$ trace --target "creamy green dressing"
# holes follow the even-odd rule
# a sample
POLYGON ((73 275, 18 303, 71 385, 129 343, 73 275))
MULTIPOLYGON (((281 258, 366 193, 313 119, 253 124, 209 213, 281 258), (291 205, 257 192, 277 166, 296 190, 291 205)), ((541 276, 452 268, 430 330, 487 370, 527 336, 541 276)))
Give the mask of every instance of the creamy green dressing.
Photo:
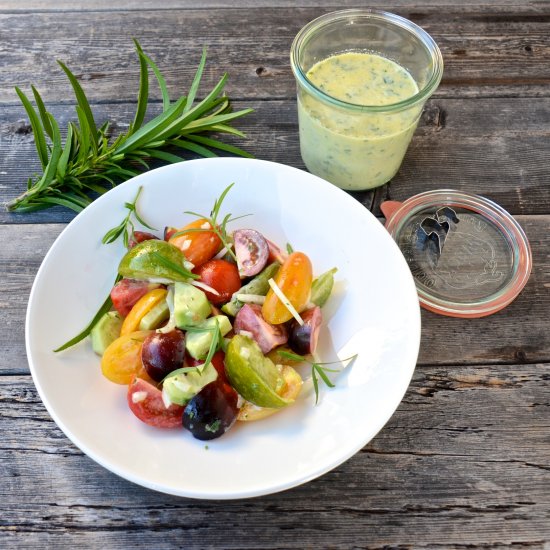
MULTIPOLYGON (((418 105, 395 112, 368 112, 333 106, 303 91, 298 97, 301 155, 309 171, 347 190, 367 189, 384 184, 392 178, 399 168, 417 124, 421 109, 418 105)), ((346 52, 325 59, 313 65, 307 74, 307 78, 318 88, 330 96, 350 104, 362 106, 379 106, 390 105, 414 96, 418 91, 418 86, 409 72, 395 62, 376 54, 361 52, 346 52)))

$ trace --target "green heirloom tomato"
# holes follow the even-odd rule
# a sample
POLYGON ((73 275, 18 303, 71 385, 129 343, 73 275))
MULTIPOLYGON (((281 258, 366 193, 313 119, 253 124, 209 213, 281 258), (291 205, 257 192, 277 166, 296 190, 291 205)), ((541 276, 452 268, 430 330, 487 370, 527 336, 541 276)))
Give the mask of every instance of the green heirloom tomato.
POLYGON ((236 335, 230 340, 225 358, 225 370, 231 384, 244 399, 260 407, 279 408, 284 407, 295 401, 284 398, 277 394, 277 390, 284 382, 277 368, 272 361, 263 355, 257 343, 249 337, 241 335, 236 335))
POLYGON ((185 255, 175 246, 165 241, 159 240, 147 240, 138 244, 130 250, 122 259, 118 267, 119 274, 126 278, 142 280, 152 280, 159 282, 187 281, 191 278, 198 278, 184 267, 186 260, 185 255))

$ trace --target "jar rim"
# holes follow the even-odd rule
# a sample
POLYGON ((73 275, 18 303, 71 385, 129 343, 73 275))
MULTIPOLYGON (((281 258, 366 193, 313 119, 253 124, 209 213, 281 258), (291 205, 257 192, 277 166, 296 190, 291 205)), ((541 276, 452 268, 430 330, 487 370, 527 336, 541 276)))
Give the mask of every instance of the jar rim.
POLYGON ((443 58, 440 50, 433 38, 421 27, 401 16, 385 11, 370 9, 345 9, 325 14, 311 21, 300 30, 294 39, 291 47, 290 56, 291 67, 297 82, 329 104, 346 109, 361 112, 391 112, 403 110, 428 99, 440 83, 443 73, 443 58), (431 55, 432 65, 432 74, 426 85, 413 96, 395 103, 384 105, 362 105, 348 102, 335 98, 319 88, 309 79, 299 63, 299 54, 301 49, 312 35, 334 21, 343 21, 358 17, 370 19, 388 21, 394 25, 405 29, 421 41, 431 55))

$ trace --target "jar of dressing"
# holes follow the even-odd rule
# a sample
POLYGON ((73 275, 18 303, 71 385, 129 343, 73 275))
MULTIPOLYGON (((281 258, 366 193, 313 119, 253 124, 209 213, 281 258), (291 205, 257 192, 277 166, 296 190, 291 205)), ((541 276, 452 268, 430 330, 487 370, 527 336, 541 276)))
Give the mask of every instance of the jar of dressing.
POLYGON ((351 9, 325 14, 306 25, 296 36, 291 49, 291 64, 297 83, 298 112, 301 156, 308 170, 348 191, 371 189, 387 183, 398 171, 427 99, 433 94, 440 82, 443 71, 443 60, 437 44, 423 29, 401 17, 387 12, 359 9, 351 9))

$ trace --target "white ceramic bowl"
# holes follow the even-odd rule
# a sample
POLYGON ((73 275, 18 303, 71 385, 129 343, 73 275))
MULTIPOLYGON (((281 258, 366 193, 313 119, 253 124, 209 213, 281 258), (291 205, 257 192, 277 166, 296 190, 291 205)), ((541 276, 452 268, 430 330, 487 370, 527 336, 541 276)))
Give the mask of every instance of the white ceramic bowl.
POLYGON ((420 315, 415 285, 400 251, 377 219, 351 196, 321 179, 291 167, 258 160, 220 158, 189 161, 147 172, 106 193, 77 216, 58 237, 42 263, 31 291, 26 322, 27 353, 34 382, 52 418, 76 446, 101 465, 124 478, 154 490, 194 498, 225 499, 251 497, 280 491, 311 480, 338 466, 369 442, 390 418, 405 393, 415 367, 420 339, 420 315), (229 228, 254 227, 283 247, 287 243, 311 256, 315 275, 337 266, 335 291, 323 309, 326 322, 317 352, 324 361, 359 353, 355 363, 338 375, 335 389, 321 388, 321 402, 315 407, 312 392, 305 392, 294 405, 263 421, 237 424, 230 432, 206 445, 184 430, 159 430, 140 423, 126 406, 126 387, 112 384, 100 373, 100 362, 87 340, 57 355, 53 350, 86 327, 109 292, 124 250, 122 243, 101 245, 102 236, 125 217, 124 203, 134 199, 140 185, 143 189, 138 206, 143 218, 160 232, 166 225, 181 226, 192 218, 182 213, 187 210, 209 213, 215 199, 231 182, 236 182, 222 206, 222 214, 254 214, 229 228))

